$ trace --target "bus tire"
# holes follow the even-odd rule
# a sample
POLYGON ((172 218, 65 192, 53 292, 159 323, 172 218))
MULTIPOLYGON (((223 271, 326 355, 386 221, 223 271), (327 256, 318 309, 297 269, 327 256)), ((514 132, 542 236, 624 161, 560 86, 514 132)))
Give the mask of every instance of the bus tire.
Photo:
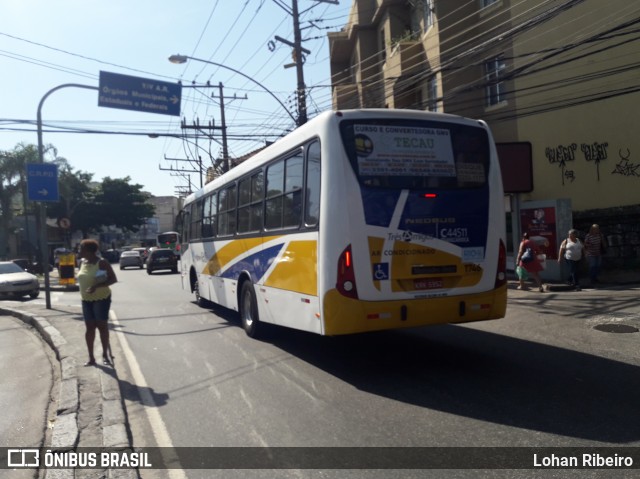
POLYGON ((239 309, 242 326, 248 336, 252 338, 258 338, 263 328, 259 320, 259 316, 255 291, 251 281, 248 280, 243 282, 240 295, 239 309))
POLYGON ((200 307, 205 308, 209 306, 209 301, 204 298, 200 295, 199 287, 199 283, 197 279, 196 279, 193 284, 193 291, 195 295, 196 300, 196 304, 200 307))

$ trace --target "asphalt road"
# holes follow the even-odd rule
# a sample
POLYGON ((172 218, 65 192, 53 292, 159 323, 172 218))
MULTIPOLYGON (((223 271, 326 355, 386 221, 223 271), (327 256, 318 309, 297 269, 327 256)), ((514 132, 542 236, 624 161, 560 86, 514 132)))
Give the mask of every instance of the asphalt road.
MULTIPOLYGON (((619 334, 602 332, 597 327, 623 324, 639 327, 638 288, 549 293, 510 291, 507 319, 468 325, 455 325, 331 338, 273 327, 265 341, 250 340, 241 328, 235 313, 224 309, 199 309, 192 295, 181 289, 180 276, 159 272, 149 277, 144 270, 118 271, 119 283, 114 286, 113 310, 116 316, 114 352, 135 446, 378 446, 383 447, 452 446, 545 447, 640 446, 640 333, 619 334)), ((293 470, 264 475, 257 471, 226 471, 218 477, 628 477, 628 471, 512 471, 344 471, 293 470)), ((143 471, 142 477, 211 477, 211 471, 143 471)), ((65 301, 65 293, 54 301, 65 301)))

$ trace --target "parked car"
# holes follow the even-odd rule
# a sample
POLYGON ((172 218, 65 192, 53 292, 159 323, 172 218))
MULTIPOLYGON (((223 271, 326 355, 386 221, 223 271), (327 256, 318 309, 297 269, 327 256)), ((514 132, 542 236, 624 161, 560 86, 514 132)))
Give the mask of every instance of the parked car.
POLYGON ((143 263, 146 262, 149 252, 148 248, 142 247, 137 247, 132 249, 134 251, 138 251, 143 260, 143 263))
POLYGON ((171 270, 172 273, 178 273, 177 264, 177 257, 170 249, 156 249, 150 253, 147 262, 147 273, 151 275, 153 271, 162 270, 171 270))
POLYGON ((17 298, 28 295, 32 298, 37 298, 39 295, 39 285, 38 278, 34 275, 25 271, 15 263, 10 261, 0 262, 0 295, 12 295, 17 298))
POLYGON ((102 253, 102 257, 108 261, 108 262, 113 263, 119 262, 120 252, 117 250, 113 249, 109 249, 103 252, 102 253))
POLYGON ((125 269, 127 267, 137 267, 142 270, 143 266, 143 260, 138 251, 131 250, 129 251, 124 251, 120 256, 119 262, 119 266, 121 270, 125 269))
POLYGON ((25 271, 29 273, 35 274, 36 273, 34 265, 29 259, 21 258, 17 259, 10 260, 19 266, 25 271))

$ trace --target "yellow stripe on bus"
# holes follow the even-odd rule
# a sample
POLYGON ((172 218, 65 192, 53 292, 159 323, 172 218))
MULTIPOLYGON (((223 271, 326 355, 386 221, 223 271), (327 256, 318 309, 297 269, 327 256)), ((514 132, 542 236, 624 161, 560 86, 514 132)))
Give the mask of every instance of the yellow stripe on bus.
POLYGON ((311 240, 307 241, 291 241, 287 246, 283 254, 276 260, 277 264, 265 282, 265 286, 267 286, 310 295, 317 296, 317 242, 311 240))
POLYGON ((280 237, 278 236, 273 236, 269 237, 258 237, 235 240, 231 241, 224 246, 211 257, 204 268, 202 273, 213 276, 219 274, 227 265, 236 261, 238 257, 267 242, 280 237))

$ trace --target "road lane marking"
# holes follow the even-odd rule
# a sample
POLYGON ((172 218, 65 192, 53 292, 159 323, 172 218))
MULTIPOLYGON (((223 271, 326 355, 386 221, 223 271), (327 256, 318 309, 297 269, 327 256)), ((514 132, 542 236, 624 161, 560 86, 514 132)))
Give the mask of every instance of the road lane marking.
MULTIPOLYGON (((115 311, 111 310, 110 317, 117 329, 114 331, 119 341, 133 378, 135 384, 141 399, 148 420, 158 447, 169 448, 174 448, 170 436, 165 424, 160 414, 149 387, 133 352, 128 343, 126 336, 123 332, 115 311)), ((183 469, 167 469, 168 474, 171 479, 186 479, 187 477, 183 469)), ((177 457, 171 458, 166 457, 165 462, 170 465, 172 458, 177 461, 177 457)))

